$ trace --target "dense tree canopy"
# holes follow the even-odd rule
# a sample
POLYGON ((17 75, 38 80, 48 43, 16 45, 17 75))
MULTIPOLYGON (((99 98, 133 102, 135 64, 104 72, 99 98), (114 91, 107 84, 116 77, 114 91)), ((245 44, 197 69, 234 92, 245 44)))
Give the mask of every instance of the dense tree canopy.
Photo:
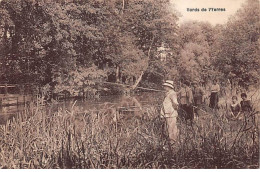
POLYGON ((214 45, 214 51, 213 55, 215 59, 214 66, 220 71, 224 73, 227 79, 230 79, 233 85, 239 84, 240 85, 246 87, 249 85, 255 85, 259 84, 260 70, 259 43, 259 39, 260 25, 259 20, 260 16, 259 11, 259 0, 249 0, 242 7, 234 16, 230 18, 228 22, 221 31, 214 45))
POLYGON ((206 82, 215 78, 220 80, 224 83, 231 82, 233 86, 239 85, 246 88, 250 85, 255 86, 259 84, 260 69, 259 44, 259 30, 260 26, 259 19, 259 0, 248 0, 237 12, 234 16, 230 17, 227 24, 212 26, 208 23, 193 21, 183 23, 180 27, 180 34, 179 34, 181 49, 178 64, 178 70, 180 74, 180 77, 191 82, 195 80, 206 82))
POLYGON ((211 46, 214 40, 214 29, 209 23, 197 22, 186 22, 181 25, 180 30, 180 35, 181 43, 180 41, 181 48, 180 57, 178 61, 179 70, 181 78, 190 81, 188 82, 199 81, 205 81, 211 76, 216 74, 211 72, 211 56, 210 54, 211 50, 211 46))
POLYGON ((42 85, 50 84, 54 90, 59 91, 66 90, 72 93, 81 90, 87 90, 96 89, 96 82, 101 81, 117 82, 136 86, 139 82, 143 85, 158 86, 166 79, 171 79, 177 82, 181 79, 191 82, 198 80, 206 82, 210 79, 216 78, 224 80, 229 78, 232 83, 246 83, 255 84, 259 83, 260 72, 259 47, 259 9, 258 0, 249 0, 234 16, 230 18, 227 24, 214 26, 207 23, 194 21, 184 23, 179 26, 177 25, 178 17, 177 13, 172 7, 169 0, 114 0, 108 1, 104 0, 82 1, 67 0, 63 1, 59 0, 1 0, 0 5, 0 23, 1 27, 0 34, 0 78, 1 82, 16 83, 36 83, 42 85))
MULTIPOLYGON (((143 1, 138 0, 132 1, 121 0, 107 1, 96 0, 92 1, 52 1, 46 0, 42 1, 32 0, 3 0, 0 7, 1 11, 1 24, 3 31, 1 55, 1 80, 12 83, 36 82, 42 84, 50 84, 54 86, 62 84, 74 83, 73 81, 69 82, 68 79, 74 80, 76 78, 68 76, 73 72, 84 75, 80 71, 86 71, 94 65, 103 72, 101 76, 106 75, 109 80, 115 82, 133 82, 144 74, 147 76, 157 69, 149 64, 153 61, 160 60, 155 57, 157 48, 161 46, 162 42, 173 48, 177 38, 173 36, 177 29, 177 18, 173 10, 169 8, 169 0, 153 1, 155 0, 143 1)), ((156 72, 166 72, 164 70, 156 72)))

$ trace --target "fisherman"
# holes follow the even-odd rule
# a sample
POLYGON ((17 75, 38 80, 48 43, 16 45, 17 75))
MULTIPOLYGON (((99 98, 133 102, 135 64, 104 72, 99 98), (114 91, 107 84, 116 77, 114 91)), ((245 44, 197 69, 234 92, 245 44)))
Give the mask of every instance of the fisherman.
POLYGON ((203 88, 199 85, 199 81, 195 81, 193 85, 194 85, 193 91, 194 105, 195 106, 194 109, 195 114, 198 116, 198 112, 201 107, 202 109, 202 106, 204 102, 204 96, 205 94, 203 88))
POLYGON ((216 79, 214 79, 212 84, 211 87, 210 92, 211 90, 210 101, 209 107, 213 109, 218 109, 219 95, 220 88, 219 84, 218 84, 216 79))
POLYGON ((189 84, 188 82, 184 82, 182 83, 181 84, 181 88, 179 92, 178 93, 178 101, 180 105, 179 112, 180 117, 185 119, 186 121, 189 120, 192 124, 192 122, 194 118, 192 103, 193 103, 193 96, 191 88, 189 88, 188 84, 189 84))
POLYGON ((177 112, 178 106, 177 95, 175 91, 174 90, 173 81, 167 79, 163 85, 166 92, 166 94, 161 110, 161 114, 160 116, 166 120, 166 124, 169 138, 172 145, 177 139, 178 132, 177 123, 177 118, 178 114, 177 112))

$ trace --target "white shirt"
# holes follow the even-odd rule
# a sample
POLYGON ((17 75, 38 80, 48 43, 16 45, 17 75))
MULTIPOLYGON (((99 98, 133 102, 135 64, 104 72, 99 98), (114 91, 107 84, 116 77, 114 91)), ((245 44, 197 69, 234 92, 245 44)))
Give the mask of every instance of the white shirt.
POLYGON ((166 93, 166 96, 163 102, 163 105, 161 109, 161 117, 177 117, 178 115, 177 110, 174 109, 173 104, 173 103, 177 105, 178 105, 177 96, 176 92, 173 90, 171 90, 166 93))

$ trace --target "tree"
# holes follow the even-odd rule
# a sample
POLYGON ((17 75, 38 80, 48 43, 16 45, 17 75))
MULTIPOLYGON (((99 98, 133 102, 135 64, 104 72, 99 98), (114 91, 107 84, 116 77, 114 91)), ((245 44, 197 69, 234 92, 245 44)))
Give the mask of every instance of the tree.
POLYGON ((79 47, 81 47, 85 40, 88 40, 90 45, 98 38, 93 34, 98 34, 95 27, 91 26, 91 20, 88 13, 84 16, 87 18, 79 18, 83 10, 87 8, 93 11, 94 7, 90 8, 83 6, 77 6, 70 1, 66 1, 66 3, 55 2, 46 0, 44 1, 38 1, 30 0, 24 1, 15 0, 11 1, 2 1, 1 4, 2 9, 6 11, 13 23, 14 29, 14 33, 10 35, 11 44, 10 51, 5 53, 5 59, 10 58, 13 64, 11 69, 6 68, 7 72, 4 73, 9 75, 12 83, 23 82, 37 82, 41 84, 51 83, 55 76, 65 74, 72 70, 76 69, 77 64, 85 65, 92 66, 91 59, 91 53, 86 53, 86 51, 80 51, 79 47), (83 64, 81 60, 87 57, 91 60, 83 60, 83 64), (78 38, 82 38, 83 41, 79 41, 78 38))
MULTIPOLYGON (((133 88, 137 86, 144 76, 144 80, 154 81, 154 76, 164 76, 171 68, 174 64, 169 64, 177 55, 177 38, 176 34, 177 30, 177 15, 168 8, 170 1, 166 0, 157 1, 153 0, 144 1, 138 0, 131 1, 123 0, 111 0, 113 1, 99 0, 87 1, 81 0, 77 1, 71 0, 62 1, 58 0, 54 1, 46 0, 41 1, 37 0, 3 0, 0 4, 0 9, 3 14, 0 20, 5 25, 4 34, 11 32, 8 37, 1 39, 7 48, 1 50, 2 72, 2 77, 8 78, 10 83, 36 82, 42 85, 49 84, 53 87, 62 88, 69 83, 74 83, 76 89, 77 83, 74 78, 85 78, 92 69, 97 69, 101 79, 106 74, 109 81, 114 81, 133 84, 133 88), (157 55, 157 50, 163 43, 167 46, 172 55, 165 62, 161 62, 157 55), (64 83, 59 81, 64 79, 64 83), (113 75, 115 80, 111 79, 113 75)), ((97 75, 93 78, 100 78, 97 75)), ((162 78, 157 81, 161 82, 162 78)))
POLYGON ((223 72, 226 77, 231 81, 232 85, 236 85, 238 83, 244 87, 248 87, 248 85, 255 85, 259 84, 260 69, 259 52, 259 32, 260 28, 259 17, 259 0, 248 0, 237 12, 234 16, 230 18, 216 42, 214 55, 215 57, 215 62, 214 64, 219 71, 223 72))
POLYGON ((214 29, 209 23, 199 22, 195 22, 194 21, 183 23, 180 27, 180 34, 179 32, 180 40, 180 44, 181 48, 180 57, 178 60, 178 67, 179 74, 182 80, 187 80, 188 82, 192 82, 196 80, 202 81, 206 82, 210 76, 215 75, 211 67, 211 46, 214 41, 214 29))
MULTIPOLYGON (((177 38, 176 33, 178 28, 176 23, 178 18, 173 10, 169 8, 170 6, 170 1, 166 0, 157 1, 151 0, 145 1, 135 0, 133 1, 115 1, 115 5, 111 8, 113 16, 112 20, 108 20, 109 26, 108 31, 106 35, 111 35, 111 36, 107 43, 109 49, 116 47, 117 51, 113 51, 114 55, 108 57, 116 68, 116 77, 118 81, 118 71, 127 77, 134 78, 131 80, 140 79, 144 73, 144 79, 153 82, 161 82, 165 77, 168 69, 169 72, 173 64, 168 63, 172 58, 177 56, 177 38), (163 42, 166 45, 171 49, 172 55, 167 62, 161 63, 160 59, 157 55, 157 48, 161 46, 163 42), (117 59, 121 59, 121 62, 124 62, 124 66, 130 66, 126 71, 125 67, 119 65, 117 59), (125 46, 120 47, 117 43, 121 44, 123 40, 125 46), (127 61, 135 62, 136 63, 129 64, 125 63, 127 61), (131 73, 135 74, 133 76, 129 75, 131 73), (160 80, 156 81, 157 76, 160 80)), ((111 54, 108 51, 107 54, 111 54)))

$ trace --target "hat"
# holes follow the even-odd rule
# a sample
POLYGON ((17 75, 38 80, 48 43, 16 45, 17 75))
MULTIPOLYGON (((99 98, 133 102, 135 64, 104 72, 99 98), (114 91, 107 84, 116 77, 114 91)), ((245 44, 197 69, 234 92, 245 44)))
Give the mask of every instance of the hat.
POLYGON ((173 83, 174 82, 170 80, 166 80, 164 84, 163 85, 163 86, 167 86, 173 89, 174 89, 173 83))

